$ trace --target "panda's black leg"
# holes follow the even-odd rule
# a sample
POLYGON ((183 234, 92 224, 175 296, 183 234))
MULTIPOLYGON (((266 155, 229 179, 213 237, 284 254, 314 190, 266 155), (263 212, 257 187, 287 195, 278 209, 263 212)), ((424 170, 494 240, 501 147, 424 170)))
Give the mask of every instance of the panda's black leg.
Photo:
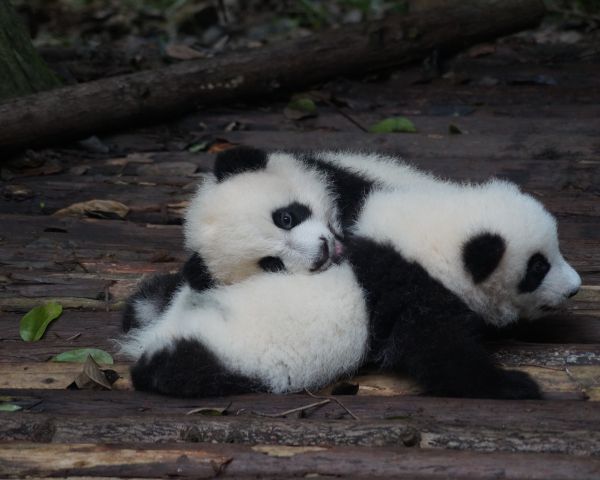
POLYGON ((166 347, 150 356, 143 355, 131 369, 131 375, 134 387, 138 390, 155 392, 180 397, 202 397, 221 396, 266 390, 260 383, 246 377, 227 371, 217 360, 214 355, 196 340, 179 339, 170 347, 166 347))
POLYGON ((504 371, 495 365, 478 337, 484 322, 465 303, 434 278, 418 263, 405 260, 391 245, 379 243, 365 237, 350 237, 346 243, 347 249, 357 277, 367 292, 366 299, 371 318, 370 358, 383 368, 403 370, 413 376, 429 393, 444 396, 493 398, 540 398, 539 388, 528 375, 518 372, 504 371))
POLYGON ((441 311, 436 315, 431 311, 426 317, 421 317, 419 323, 399 322, 393 329, 389 345, 388 359, 393 361, 422 385, 428 394, 443 396, 485 398, 514 399, 540 398, 541 394, 538 385, 525 373, 500 369, 493 361, 469 323, 477 321, 477 317, 471 318, 454 318, 441 311))

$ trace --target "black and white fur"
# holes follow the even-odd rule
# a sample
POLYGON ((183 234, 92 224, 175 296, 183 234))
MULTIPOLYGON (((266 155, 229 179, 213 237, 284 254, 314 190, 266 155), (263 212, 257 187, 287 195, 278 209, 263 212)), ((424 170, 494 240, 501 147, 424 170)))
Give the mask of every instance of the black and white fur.
POLYGON ((368 324, 363 292, 347 262, 340 263, 341 244, 336 238, 339 230, 335 200, 322 173, 290 156, 267 155, 262 152, 243 150, 224 153, 217 158, 214 178, 201 186, 186 215, 185 235, 187 246, 195 252, 180 274, 152 278, 132 298, 124 319, 133 318, 125 327, 133 327, 121 342, 122 351, 137 361, 131 371, 134 386, 139 389, 181 396, 211 396, 253 391, 287 392, 319 388, 357 369, 366 355, 368 324))
POLYGON ((186 247, 193 253, 179 273, 152 277, 142 283, 134 295, 128 300, 123 319, 123 327, 125 331, 157 318, 169 303, 178 288, 186 283, 199 292, 215 286, 235 283, 263 271, 285 271, 290 273, 323 271, 340 258, 341 244, 337 238, 342 234, 335 203, 322 174, 291 157, 272 155, 257 150, 240 148, 220 154, 216 160, 213 174, 200 185, 185 216, 185 231, 186 247))
MULTIPOLYGON (((313 156, 303 155, 300 160, 327 175, 337 194, 340 212, 349 233, 347 250, 356 275, 366 294, 364 299, 370 315, 370 336, 367 344, 355 343, 355 349, 362 355, 368 347, 368 359, 383 369, 403 370, 414 376, 430 393, 441 395, 506 398, 535 398, 539 396, 538 386, 525 374, 502 370, 494 365, 479 340, 479 330, 485 322, 497 325, 509 323, 522 315, 535 317, 545 310, 559 305, 579 287, 579 277, 559 254, 555 220, 537 201, 521 192, 511 183, 495 181, 481 185, 461 185, 444 182, 401 165, 397 167, 406 177, 415 176, 415 182, 391 189, 391 176, 359 171, 327 158, 328 153, 313 156)), ((278 302, 279 283, 274 283, 262 293, 270 303, 264 312, 277 311, 277 317, 302 324, 303 311, 278 302)), ((331 315, 342 320, 353 312, 341 303, 337 309, 319 308, 338 290, 317 289, 314 301, 323 318, 331 315)), ((221 305, 228 305, 228 297, 235 288, 260 288, 253 281, 223 288, 221 305)), ((180 385, 179 392, 196 395, 216 394, 202 385, 205 380, 197 378, 192 393, 180 385)), ((178 333, 179 342, 188 339, 185 329, 178 333)), ((242 310, 230 318, 249 317, 242 310)), ((154 344, 142 339, 142 349, 154 344)), ((222 389, 217 393, 234 393, 235 389, 222 389)), ((203 317, 202 306, 192 311, 203 317)), ((311 281, 330 272, 309 277, 311 281)), ((267 388, 272 391, 291 391, 287 389, 267 388)), ((330 365, 343 363, 330 358, 330 365)))
POLYGON ((354 218, 350 223, 347 250, 356 275, 367 292, 367 302, 371 320, 370 360, 383 369, 403 369, 415 377, 428 392, 440 395, 505 398, 535 398, 539 396, 539 388, 526 374, 499 369, 494 365, 480 342, 480 331, 485 323, 497 326, 507 325, 521 317, 536 318, 560 306, 579 289, 581 279, 560 254, 555 220, 538 201, 523 193, 513 184, 496 180, 480 185, 460 184, 442 181, 389 158, 325 152, 305 157, 307 162, 327 172, 341 194, 340 210, 354 212, 354 218), (347 186, 350 172, 363 182, 360 195, 347 186))
POLYGON ((536 199, 521 192, 516 185, 506 181, 494 180, 481 184, 458 183, 442 180, 428 173, 422 172, 392 157, 375 154, 361 154, 345 152, 319 152, 304 158, 332 178, 340 197, 338 208, 342 211, 360 211, 344 226, 356 234, 379 240, 393 240, 402 254, 418 262, 456 294, 468 301, 469 305, 491 325, 502 327, 521 319, 536 319, 559 307, 578 290, 582 279, 565 260, 559 250, 556 220, 536 199), (346 188, 347 180, 340 178, 340 171, 352 174, 363 182, 362 193, 346 188), (495 269, 493 251, 503 261, 492 282, 484 281, 495 269), (464 270, 471 270, 471 274, 464 278, 464 270), (482 257, 481 251, 487 252, 488 257, 482 257))

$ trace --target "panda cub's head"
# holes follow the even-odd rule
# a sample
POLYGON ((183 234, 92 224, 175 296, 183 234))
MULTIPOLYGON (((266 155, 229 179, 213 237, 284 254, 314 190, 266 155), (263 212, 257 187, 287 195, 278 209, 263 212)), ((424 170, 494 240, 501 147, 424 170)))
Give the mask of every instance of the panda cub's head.
POLYGON ((380 191, 369 196, 354 230, 357 234, 367 236, 391 244, 408 260, 418 263, 434 278, 459 297, 490 324, 503 326, 522 318, 537 318, 556 309, 577 292, 581 283, 580 277, 560 254, 556 220, 535 198, 521 192, 516 185, 506 181, 494 180, 483 184, 463 184, 439 181, 388 191, 380 191))
POLYGON ((185 221, 185 239, 187 247, 200 255, 214 278, 225 284, 237 282, 260 271, 315 272, 321 271, 338 262, 342 253, 341 232, 334 198, 324 177, 289 155, 281 153, 270 153, 248 148, 237 148, 218 154, 214 169, 214 178, 208 179, 200 186, 187 211, 185 221))
POLYGON ((498 325, 503 325, 519 318, 534 319, 558 309, 569 298, 576 294, 581 284, 580 276, 564 259, 559 249, 556 220, 536 199, 521 192, 513 183, 494 181, 487 184, 471 187, 473 194, 464 206, 467 213, 469 200, 475 202, 480 195, 477 211, 482 217, 471 224, 470 232, 462 246, 462 260, 464 269, 473 287, 473 301, 477 303, 485 316, 498 325))

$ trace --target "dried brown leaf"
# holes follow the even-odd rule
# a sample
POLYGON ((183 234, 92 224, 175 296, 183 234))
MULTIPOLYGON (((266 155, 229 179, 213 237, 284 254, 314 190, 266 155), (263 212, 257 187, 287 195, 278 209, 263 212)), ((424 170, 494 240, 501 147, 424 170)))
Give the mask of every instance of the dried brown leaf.
POLYGON ((105 373, 93 359, 90 355, 88 358, 83 367, 83 371, 75 378, 73 383, 67 388, 72 388, 84 390, 112 390, 112 384, 108 379, 105 373))
POLYGON ((111 200, 105 200, 95 199, 84 202, 79 202, 59 210, 52 215, 59 217, 70 216, 76 216, 80 217, 87 216, 104 216, 108 217, 112 216, 116 216, 123 219, 129 212, 129 208, 125 205, 119 202, 111 200))
POLYGON ((165 52, 168 57, 179 60, 189 60, 203 58, 207 57, 203 53, 196 50, 186 45, 182 44, 170 44, 165 47, 165 52))

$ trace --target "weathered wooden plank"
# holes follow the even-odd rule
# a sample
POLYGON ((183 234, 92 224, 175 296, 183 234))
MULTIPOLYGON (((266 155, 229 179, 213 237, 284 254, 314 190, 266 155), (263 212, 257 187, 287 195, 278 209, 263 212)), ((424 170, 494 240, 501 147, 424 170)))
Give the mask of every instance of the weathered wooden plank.
MULTIPOLYGON (((361 420, 412 420, 422 422, 485 426, 489 428, 539 428, 545 430, 600 430, 600 405, 593 402, 567 401, 531 401, 444 398, 409 395, 374 396, 360 395, 351 396, 345 395, 336 397, 361 420)), ((259 413, 275 414, 313 403, 315 399, 305 394, 282 395, 252 394, 206 399, 184 399, 157 395, 134 391, 84 391, 37 389, 1 389, 0 395, 10 397, 12 402, 22 406, 22 414, 28 413, 32 419, 41 413, 53 416, 93 417, 111 419, 118 414, 127 417, 145 416, 151 418, 167 415, 183 417, 190 410, 201 407, 224 408, 228 406, 226 417, 255 416, 259 413)), ((344 410, 333 402, 320 408, 306 412, 305 419, 351 419, 344 410)), ((298 419, 297 415, 290 415, 287 419, 298 419)), ((207 418, 195 415, 194 419, 207 418)), ((3 418, 11 418, 7 413, 3 418)))
MULTIPOLYGON (((17 348, 12 358, 20 363, 0 362, 0 388, 16 388, 27 389, 36 388, 65 389, 82 369, 81 364, 39 362, 40 358, 46 357, 46 353, 58 354, 67 349, 40 349, 29 358, 26 350, 17 348)), ((596 389, 600 387, 600 366, 596 363, 591 365, 571 364, 566 363, 559 366, 547 366, 540 363, 527 363, 523 361, 516 365, 512 363, 506 366, 527 372, 538 382, 547 399, 585 399, 589 397, 594 400, 598 400, 596 389), (578 377, 585 378, 585 382, 578 381, 578 377)), ((354 379, 360 386, 358 394, 368 396, 410 395, 420 393, 418 386, 409 378, 403 375, 381 374, 370 374, 362 371, 354 379)), ((109 368, 116 370, 122 377, 113 388, 132 390, 127 364, 118 363, 109 368)), ((585 361, 597 361, 597 355, 583 350, 580 357, 585 361)), ((114 344, 104 347, 111 353, 115 353, 114 344)), ((511 362, 516 362, 516 355, 511 356, 504 354, 511 362)), ((98 348, 98 344, 90 345, 86 343, 79 346, 92 346, 98 348)), ((503 355, 496 358, 502 361, 503 355)), ((577 360, 578 356, 572 356, 577 360)))
POLYGON ((106 443, 125 442, 138 443, 193 442, 296 445, 352 445, 370 447, 390 446, 407 447, 418 445, 422 448, 453 448, 463 450, 565 453, 583 455, 600 455, 600 433, 588 429, 559 431, 542 429, 535 426, 525 427, 521 426, 494 428, 476 425, 445 424, 414 420, 372 420, 368 421, 319 419, 287 420, 260 418, 248 416, 215 418, 162 415, 158 417, 145 416, 106 418, 97 418, 66 416, 32 415, 17 413, 4 416, 0 436, 4 440, 67 443, 76 443, 90 441, 106 443))
MULTIPOLYGON (((16 363, 0 363, 0 388, 37 388, 64 389, 73 382, 76 376, 83 370, 83 364, 73 363, 42 362, 32 363, 30 358, 28 363, 23 361, 16 363)), ((113 385, 113 389, 131 389, 131 383, 129 379, 129 367, 125 364, 116 364, 104 367, 116 371, 122 378, 116 381, 113 385)))
POLYGON ((19 326, 20 314, 3 313, 0 322, 0 362, 18 363, 23 362, 27 363, 33 361, 44 362, 53 356, 67 350, 88 347, 101 348, 114 354, 115 344, 113 340, 119 337, 121 333, 120 323, 121 311, 104 311, 94 312, 65 309, 59 319, 50 324, 42 340, 35 342, 24 342, 19 336, 19 326))
POLYGON ((173 476, 199 478, 225 477, 246 478, 277 478, 319 476, 329 476, 355 478, 377 478, 381 477, 435 479, 447 478, 556 480, 577 478, 594 479, 600 471, 600 459, 585 457, 570 457, 565 455, 428 451, 409 449, 380 448, 368 449, 353 447, 316 447, 213 445, 118 445, 62 444, 41 446, 36 444, 16 443, 2 446, 0 450, 0 462, 9 478, 20 476, 104 478, 108 477, 163 478, 173 476))
POLYGON ((136 271, 152 271, 148 264, 161 262, 165 260, 180 262, 188 255, 182 249, 181 227, 169 225, 137 224, 131 222, 91 219, 61 218, 46 216, 30 216, 0 215, 5 228, 11 232, 11 236, 3 236, 0 242, 0 264, 8 268, 41 269, 53 271, 71 271, 88 272, 97 270, 113 272, 130 271, 132 263, 143 262, 142 268, 136 271))
POLYGON ((510 425, 502 422, 464 423, 462 415, 453 422, 442 422, 422 417, 362 420, 342 419, 274 419, 251 415, 216 417, 184 415, 138 415, 131 417, 116 414, 112 417, 96 417, 68 415, 16 413, 3 414, 0 429, 0 439, 4 441, 26 441, 62 443, 81 443, 85 442, 112 443, 122 442, 144 443, 198 442, 218 443, 334 446, 338 445, 411 447, 418 446, 425 449, 453 448, 459 450, 552 453, 565 453, 579 455, 600 455, 600 432, 589 427, 572 429, 563 423, 563 428, 558 430, 533 424, 510 425))

